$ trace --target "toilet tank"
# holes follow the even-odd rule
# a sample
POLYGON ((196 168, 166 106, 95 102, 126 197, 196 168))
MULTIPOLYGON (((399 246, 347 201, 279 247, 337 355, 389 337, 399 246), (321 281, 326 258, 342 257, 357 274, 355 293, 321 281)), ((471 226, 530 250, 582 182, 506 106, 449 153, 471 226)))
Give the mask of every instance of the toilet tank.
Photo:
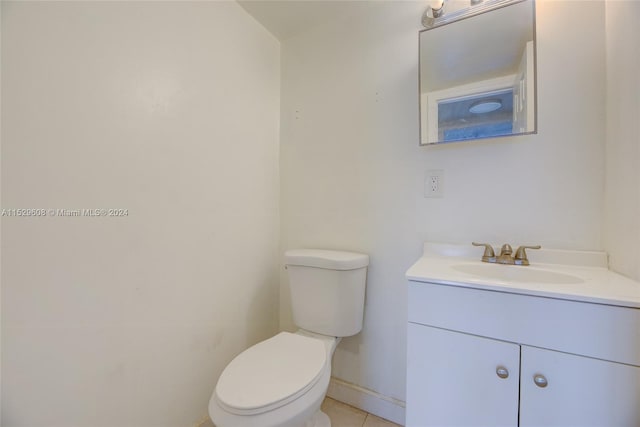
POLYGON ((344 337, 357 334, 362 329, 364 308, 366 274, 369 261, 368 255, 359 253, 316 249, 298 249, 285 251, 285 264, 288 271, 293 318, 295 324, 302 329, 321 334, 338 337, 344 337))

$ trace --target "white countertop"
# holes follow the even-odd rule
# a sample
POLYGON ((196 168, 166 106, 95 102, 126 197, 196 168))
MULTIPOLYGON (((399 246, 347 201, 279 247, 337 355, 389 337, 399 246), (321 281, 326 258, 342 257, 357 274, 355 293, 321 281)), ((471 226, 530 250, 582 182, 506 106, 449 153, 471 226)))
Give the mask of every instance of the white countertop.
MULTIPOLYGON (((469 245, 455 245, 426 243, 424 255, 407 271, 406 276, 410 281, 427 282, 437 284, 513 293, 635 308, 640 308, 640 283, 609 270, 606 266, 606 254, 598 252, 547 250, 528 251, 531 266, 508 266, 480 262, 483 249, 469 245), (505 269, 526 269, 539 270, 579 277, 583 283, 545 283, 522 281, 509 281, 494 277, 489 279, 480 275, 458 271, 453 266, 480 264, 488 268, 505 269), (561 260, 562 264, 552 262, 561 260)), ((503 270, 496 273, 507 272, 503 270)))

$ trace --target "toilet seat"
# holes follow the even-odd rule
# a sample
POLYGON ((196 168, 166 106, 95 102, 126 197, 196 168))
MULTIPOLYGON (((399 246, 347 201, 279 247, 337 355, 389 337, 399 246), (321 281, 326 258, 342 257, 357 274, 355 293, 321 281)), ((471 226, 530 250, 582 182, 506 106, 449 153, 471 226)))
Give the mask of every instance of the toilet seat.
POLYGON ((327 351, 324 343, 320 340, 297 334, 283 332, 273 337, 254 345, 237 356, 226 368, 221 375, 215 390, 215 396, 219 405, 229 412, 240 415, 254 415, 269 411, 284 405, 298 398, 312 388, 322 375, 327 361, 327 351))

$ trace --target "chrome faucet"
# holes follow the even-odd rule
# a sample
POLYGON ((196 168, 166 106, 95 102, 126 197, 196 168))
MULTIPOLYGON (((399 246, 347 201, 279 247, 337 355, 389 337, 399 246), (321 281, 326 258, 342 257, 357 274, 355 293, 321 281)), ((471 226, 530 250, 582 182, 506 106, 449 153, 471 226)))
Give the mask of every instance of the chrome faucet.
POLYGON ((496 256, 493 247, 486 243, 480 243, 472 242, 472 245, 477 246, 484 246, 485 248, 482 258, 482 262, 495 263, 509 265, 521 265, 526 266, 530 264, 527 258, 526 249, 540 249, 541 245, 529 246, 519 246, 514 255, 512 255, 513 251, 511 245, 507 244, 502 245, 499 256, 496 256))
POLYGON ((505 243, 501 248, 500 255, 496 258, 496 263, 503 264, 511 265, 515 264, 514 259, 512 255, 513 251, 512 246, 507 243, 505 243))

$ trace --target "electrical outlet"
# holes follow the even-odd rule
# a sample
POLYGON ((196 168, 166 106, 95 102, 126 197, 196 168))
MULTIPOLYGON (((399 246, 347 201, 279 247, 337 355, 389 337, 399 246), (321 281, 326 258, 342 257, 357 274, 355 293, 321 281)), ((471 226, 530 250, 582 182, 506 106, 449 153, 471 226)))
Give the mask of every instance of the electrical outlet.
POLYGON ((425 179, 424 198, 438 198, 443 197, 443 186, 444 174, 443 170, 428 170, 425 179))

